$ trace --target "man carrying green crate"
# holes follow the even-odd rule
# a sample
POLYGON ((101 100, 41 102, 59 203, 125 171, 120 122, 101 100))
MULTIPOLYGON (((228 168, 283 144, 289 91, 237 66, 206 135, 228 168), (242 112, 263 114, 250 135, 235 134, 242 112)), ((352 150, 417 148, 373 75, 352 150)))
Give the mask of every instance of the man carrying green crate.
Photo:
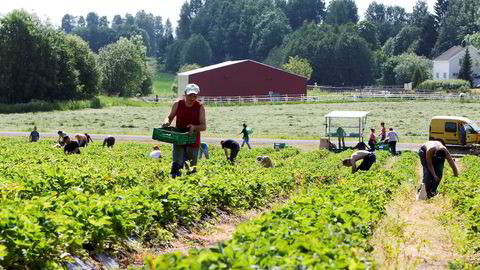
POLYGON ((173 178, 180 176, 180 169, 184 168, 186 162, 188 161, 193 168, 192 172, 195 172, 200 144, 200 132, 206 130, 206 119, 204 106, 197 101, 197 96, 201 89, 195 84, 188 84, 185 89, 184 94, 184 98, 175 102, 172 107, 170 114, 165 119, 163 127, 168 127, 176 116, 176 128, 181 129, 186 129, 191 134, 195 132, 196 134, 196 140, 195 144, 181 145, 173 144, 172 157, 172 165, 171 174, 173 178))

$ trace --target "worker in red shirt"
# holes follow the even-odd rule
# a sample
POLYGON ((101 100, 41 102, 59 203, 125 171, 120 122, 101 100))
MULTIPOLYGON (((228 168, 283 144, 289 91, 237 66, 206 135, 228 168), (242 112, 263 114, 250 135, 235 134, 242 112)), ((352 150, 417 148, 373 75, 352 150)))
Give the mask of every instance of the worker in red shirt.
POLYGON ((197 99, 200 89, 197 84, 188 84, 185 89, 184 94, 184 98, 175 102, 172 107, 170 114, 165 118, 163 127, 167 127, 171 125, 172 121, 176 116, 176 128, 188 130, 189 133, 196 133, 196 143, 189 145, 173 145, 172 158, 172 163, 171 176, 174 178, 180 175, 180 170, 185 166, 185 162, 189 161, 189 166, 193 168, 192 172, 195 172, 200 144, 200 132, 206 130, 206 119, 204 106, 197 101, 197 99))

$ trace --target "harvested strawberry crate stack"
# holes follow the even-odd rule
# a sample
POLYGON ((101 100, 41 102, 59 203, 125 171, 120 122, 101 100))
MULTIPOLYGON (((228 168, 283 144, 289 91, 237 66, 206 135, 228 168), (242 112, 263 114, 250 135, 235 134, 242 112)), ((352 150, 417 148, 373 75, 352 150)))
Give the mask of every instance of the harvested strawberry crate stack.
POLYGON ((153 130, 152 139, 157 140, 163 142, 175 144, 179 145, 194 144, 196 141, 196 133, 189 134, 187 130, 180 129, 172 127, 164 127, 162 128, 154 128, 153 130))

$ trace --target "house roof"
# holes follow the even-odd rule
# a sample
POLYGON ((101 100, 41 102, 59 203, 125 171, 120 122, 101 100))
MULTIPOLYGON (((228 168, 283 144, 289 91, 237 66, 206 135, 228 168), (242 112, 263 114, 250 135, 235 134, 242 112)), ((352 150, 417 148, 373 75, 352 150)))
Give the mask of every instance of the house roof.
POLYGON ((272 69, 275 69, 289 74, 307 79, 306 77, 281 69, 276 67, 267 65, 263 63, 254 61, 249 59, 244 60, 228 61, 212 65, 189 71, 176 74, 179 75, 187 76, 199 73, 216 69, 236 64, 244 62, 251 62, 268 67, 272 69))
POLYGON ((325 114, 325 118, 362 118, 366 116, 370 113, 366 111, 333 111, 326 115, 325 114))
MULTIPOLYGON (((464 50, 465 48, 461 46, 454 46, 449 49, 433 60, 434 61, 447 61, 449 60, 464 50)), ((471 53, 473 51, 478 51, 475 47, 471 46, 468 46, 468 47, 471 53)))
POLYGON ((449 49, 433 60, 436 61, 447 61, 460 52, 464 49, 463 47, 459 46, 454 46, 449 49))

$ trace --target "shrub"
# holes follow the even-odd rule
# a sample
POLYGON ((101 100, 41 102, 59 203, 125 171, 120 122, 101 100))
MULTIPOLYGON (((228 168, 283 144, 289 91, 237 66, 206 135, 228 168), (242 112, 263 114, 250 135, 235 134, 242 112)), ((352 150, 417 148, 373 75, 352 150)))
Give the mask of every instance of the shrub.
POLYGON ((469 87, 470 89, 470 84, 468 81, 462 80, 428 80, 421 83, 417 88, 417 90, 436 91, 459 92, 463 92, 468 91, 469 87))

